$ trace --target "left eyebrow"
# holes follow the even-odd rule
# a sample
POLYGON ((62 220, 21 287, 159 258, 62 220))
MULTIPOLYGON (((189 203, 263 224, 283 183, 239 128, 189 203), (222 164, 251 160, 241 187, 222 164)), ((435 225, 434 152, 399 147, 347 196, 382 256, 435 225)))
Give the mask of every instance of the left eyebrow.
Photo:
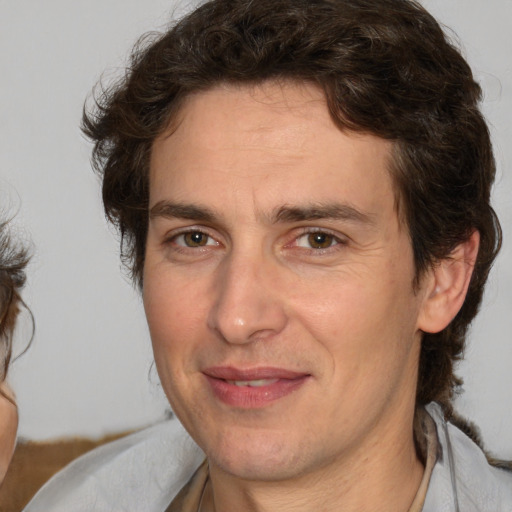
POLYGON ((334 203, 336 204, 316 204, 301 206, 284 206, 278 209, 273 216, 274 223, 282 223, 306 221, 325 219, 328 220, 344 220, 357 223, 375 225, 375 215, 361 211, 351 205, 334 203))

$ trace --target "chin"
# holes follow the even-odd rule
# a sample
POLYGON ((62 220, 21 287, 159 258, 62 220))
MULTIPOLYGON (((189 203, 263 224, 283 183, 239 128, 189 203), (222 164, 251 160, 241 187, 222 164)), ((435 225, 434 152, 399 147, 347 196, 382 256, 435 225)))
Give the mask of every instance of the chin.
POLYGON ((299 447, 299 443, 294 443, 289 434, 269 435, 268 431, 263 430, 258 432, 250 433, 246 432, 237 439, 228 434, 222 437, 220 443, 210 444, 206 452, 210 466, 217 466, 221 471, 245 480, 258 481, 276 481, 294 478, 307 471, 307 462, 304 457, 304 451, 299 447))

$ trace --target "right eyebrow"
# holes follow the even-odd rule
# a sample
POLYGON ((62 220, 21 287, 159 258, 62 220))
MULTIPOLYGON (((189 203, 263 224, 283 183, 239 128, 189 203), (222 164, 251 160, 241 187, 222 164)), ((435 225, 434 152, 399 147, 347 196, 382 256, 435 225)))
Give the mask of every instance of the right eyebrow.
POLYGON ((149 218, 152 219, 160 217, 171 219, 175 218, 191 220, 203 222, 213 222, 216 217, 212 211, 207 208, 191 204, 177 203, 163 200, 158 202, 149 209, 149 218))

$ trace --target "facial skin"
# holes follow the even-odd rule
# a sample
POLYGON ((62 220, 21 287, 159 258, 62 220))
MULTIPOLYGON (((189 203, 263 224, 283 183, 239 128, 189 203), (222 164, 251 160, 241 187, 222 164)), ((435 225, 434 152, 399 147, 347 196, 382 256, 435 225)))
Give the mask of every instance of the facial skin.
POLYGON ((253 510, 276 509, 271 489, 276 481, 280 489, 293 488, 295 504, 304 502, 304 510, 353 510, 384 510, 378 494, 386 497, 389 510, 408 510, 423 472, 414 450, 412 423, 424 306, 434 284, 426 278, 418 290, 412 289, 415 272, 408 229, 398 220, 389 166, 391 144, 374 136, 340 131, 330 119, 321 91, 309 85, 267 83, 261 86, 223 86, 189 97, 182 109, 178 128, 155 141, 150 164, 150 218, 144 273, 144 303, 160 378, 175 413, 208 456, 216 510, 233 509, 253 510), (268 379, 260 391, 226 382, 268 379))
MULTIPOLYGON (((9 401, 4 395, 0 393, 0 486, 4 478, 13 454, 15 444, 18 421, 17 409, 13 402, 9 401)), ((4 383, 0 385, 0 390, 14 401, 13 393, 5 383, 4 383)))

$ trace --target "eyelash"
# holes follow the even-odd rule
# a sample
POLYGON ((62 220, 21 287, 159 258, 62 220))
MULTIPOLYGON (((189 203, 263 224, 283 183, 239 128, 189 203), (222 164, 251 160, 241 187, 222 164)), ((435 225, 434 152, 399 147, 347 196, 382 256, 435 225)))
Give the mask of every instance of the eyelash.
POLYGON ((190 235, 199 234, 207 237, 208 241, 215 240, 211 235, 204 230, 197 228, 188 228, 176 233, 174 233, 163 241, 165 245, 169 244, 173 245, 181 250, 198 249, 209 246, 211 247, 213 245, 209 244, 194 246, 190 246, 185 243, 180 244, 176 241, 181 237, 185 237, 186 235, 190 235))
POLYGON ((348 241, 328 230, 320 228, 304 228, 301 234, 295 237, 292 243, 295 246, 312 253, 312 254, 319 255, 338 250, 347 244, 348 241), (330 244, 326 247, 302 247, 298 245, 298 242, 301 238, 314 236, 315 235, 323 235, 330 238, 330 244))
MULTIPOLYGON (((343 246, 348 245, 346 240, 328 230, 320 228, 303 228, 299 234, 293 237, 293 240, 284 247, 297 247, 303 252, 308 252, 312 255, 320 256, 338 250, 343 246), (308 247, 299 245, 299 241, 306 237, 314 236, 315 235, 323 235, 330 239, 330 244, 326 247, 308 247)), ((183 251, 197 250, 199 249, 204 251, 208 247, 214 247, 220 245, 213 236, 204 229, 194 228, 186 228, 178 232, 171 235, 164 240, 164 245, 172 245, 174 250, 183 251), (178 238, 196 234, 207 236, 207 240, 204 245, 190 246, 184 240, 181 244, 177 242, 178 238), (215 242, 212 244, 208 242, 213 241, 215 242)))

